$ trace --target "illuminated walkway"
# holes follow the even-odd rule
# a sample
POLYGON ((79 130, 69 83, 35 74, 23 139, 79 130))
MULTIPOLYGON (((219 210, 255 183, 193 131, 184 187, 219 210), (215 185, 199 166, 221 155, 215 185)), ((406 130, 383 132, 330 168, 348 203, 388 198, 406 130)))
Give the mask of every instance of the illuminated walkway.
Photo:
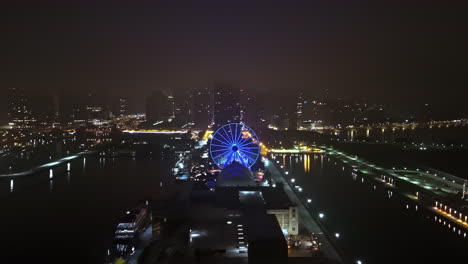
POLYGON ((342 263, 344 263, 336 250, 324 234, 321 228, 314 220, 311 215, 311 214, 299 197, 285 180, 281 173, 278 169, 274 164, 273 160, 268 160, 266 167, 271 174, 271 178, 278 183, 283 183, 284 188, 289 197, 297 206, 300 219, 300 223, 306 227, 309 230, 307 231, 316 233, 319 237, 322 244, 322 249, 327 257, 337 260, 342 263))
MULTIPOLYGON (((324 147, 328 154, 336 157, 346 164, 352 167, 354 171, 363 173, 392 187, 396 188, 395 178, 412 184, 433 194, 433 196, 442 199, 448 199, 452 200, 452 206, 438 202, 432 205, 420 201, 420 204, 451 221, 468 230, 468 214, 464 208, 468 205, 467 201, 460 198, 456 203, 450 198, 455 196, 463 191, 463 184, 464 180, 451 175, 440 172, 432 172, 428 170, 423 171, 419 169, 412 170, 405 167, 401 168, 384 169, 360 159, 356 156, 352 156, 336 150, 332 148, 324 147)), ((419 192, 415 190, 415 193, 402 193, 407 197, 414 200, 419 200, 419 192)))
POLYGON ((45 170, 60 166, 71 161, 72 160, 80 158, 86 155, 94 153, 94 151, 85 151, 79 153, 75 155, 68 156, 58 160, 41 165, 26 171, 15 173, 4 174, 0 174, 0 177, 13 178, 22 176, 26 176, 35 174, 45 170))
POLYGON ((345 163, 365 174, 379 176, 382 174, 387 174, 400 179, 417 185, 438 195, 443 195, 443 193, 436 190, 440 190, 446 193, 455 194, 463 189, 463 179, 457 178, 453 176, 445 174, 446 175, 439 175, 436 173, 432 173, 428 170, 423 171, 418 169, 412 170, 405 167, 403 168, 398 168, 386 169, 367 162, 355 156, 348 155, 342 152, 330 148, 326 148, 328 154, 338 157, 345 163), (447 179, 449 176, 452 180, 447 179))

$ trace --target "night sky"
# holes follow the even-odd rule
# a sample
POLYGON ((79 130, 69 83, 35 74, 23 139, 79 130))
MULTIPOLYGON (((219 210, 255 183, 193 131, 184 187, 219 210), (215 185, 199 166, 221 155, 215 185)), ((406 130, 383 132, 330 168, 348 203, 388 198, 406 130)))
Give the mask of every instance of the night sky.
POLYGON ((229 80, 246 89, 272 92, 276 94, 302 89, 310 96, 318 95, 326 88, 330 90, 330 95, 348 98, 367 98, 384 102, 403 101, 436 102, 454 107, 466 101, 468 51, 466 10, 452 1, 230 1, 172 1, 9 1, 1 6, 1 61, 0 96, 5 102, 5 92, 8 87, 21 87, 33 93, 71 95, 91 90, 98 94, 109 94, 144 98, 153 89, 178 91, 211 85, 215 80, 229 80))

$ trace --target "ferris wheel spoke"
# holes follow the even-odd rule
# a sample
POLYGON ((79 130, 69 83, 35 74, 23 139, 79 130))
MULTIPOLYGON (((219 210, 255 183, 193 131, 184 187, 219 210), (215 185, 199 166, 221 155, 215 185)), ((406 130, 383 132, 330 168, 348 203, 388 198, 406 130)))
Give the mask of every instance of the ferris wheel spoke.
POLYGON ((213 159, 216 163, 217 162, 217 158, 218 158, 225 155, 229 153, 230 150, 227 150, 222 153, 217 155, 218 156, 213 157, 213 159))
POLYGON ((223 168, 224 170, 224 166, 225 168, 228 163, 229 165, 229 161, 232 160, 232 155, 233 157, 234 152, 231 152, 224 165, 223 168))
POLYGON ((222 142, 227 145, 231 145, 229 144, 230 140, 226 138, 226 137, 222 135, 221 130, 220 132, 219 130, 218 135, 224 139, 225 140, 224 142, 219 139, 216 139, 221 142, 222 142))
POLYGON ((256 144, 252 142, 248 142, 249 138, 250 139, 252 138, 250 137, 244 141, 246 143, 243 143, 239 144, 239 147, 241 147, 251 144, 256 144))
POLYGON ((226 147, 229 146, 227 143, 217 138, 213 138, 213 140, 216 140, 220 142, 226 146, 226 147))
POLYGON ((247 156, 250 161, 251 161, 251 165, 252 165, 256 162, 257 158, 254 158, 248 155, 247 156))
POLYGON ((244 155, 245 155, 246 159, 247 157, 247 161, 249 164, 248 168, 249 167, 250 167, 256 162, 256 158, 253 158, 249 155, 241 154, 244 155))
POLYGON ((212 142, 211 146, 213 146, 225 148, 229 148, 229 145, 225 145, 213 144, 212 142))
POLYGON ((213 152, 217 152, 224 151, 222 152, 230 151, 230 149, 226 148, 222 149, 217 149, 210 151, 213 152))
POLYGON ((256 156, 258 153, 251 152, 246 150, 241 149, 238 151, 241 151, 244 155, 246 153, 256 156))
POLYGON ((249 150, 255 149, 259 149, 261 148, 257 146, 255 147, 242 147, 241 145, 241 148, 242 150, 247 149, 251 149, 249 150))
POLYGON ((235 126, 234 133, 232 133, 233 139, 233 143, 237 144, 238 143, 237 138, 237 123, 236 125, 235 123, 234 128, 235 126))
POLYGON ((227 142, 230 144, 233 142, 232 137, 229 136, 229 134, 225 129, 225 127, 222 127, 223 131, 224 131, 227 138, 228 138, 227 142))
POLYGON ((239 143, 239 146, 242 146, 246 144, 246 143, 249 144, 248 140, 251 138, 249 137, 243 140, 243 141, 239 143))
POLYGON ((236 129, 237 132, 236 141, 238 145, 242 140, 242 129, 236 129))
POLYGON ((240 152, 236 152, 236 154, 239 158, 242 164, 247 167, 247 165, 246 165, 244 160, 240 154, 238 153, 240 152))
POLYGON ((227 126, 229 127, 229 130, 227 132, 230 139, 230 144, 231 144, 235 143, 233 132, 233 130, 232 125, 227 126))
POLYGON ((236 131, 238 132, 236 138, 236 142, 237 144, 241 143, 242 139, 243 141, 242 136, 242 126, 239 130, 236 126, 236 131))
POLYGON ((231 139, 232 139, 231 143, 235 144, 237 143, 236 141, 235 134, 236 136, 236 131, 234 127, 234 125, 232 126, 230 126, 229 130, 231 139))

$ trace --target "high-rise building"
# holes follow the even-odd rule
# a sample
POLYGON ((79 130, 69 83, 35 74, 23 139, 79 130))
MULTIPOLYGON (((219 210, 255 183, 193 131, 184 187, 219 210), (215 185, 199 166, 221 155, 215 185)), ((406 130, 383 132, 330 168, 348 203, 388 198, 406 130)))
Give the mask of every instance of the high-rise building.
POLYGON ((166 96, 163 92, 159 90, 155 90, 146 100, 146 118, 149 124, 152 125, 159 124, 163 122, 172 122, 175 117, 175 104, 173 96, 166 96))
POLYGON ((297 129, 302 130, 303 128, 303 104, 307 102, 304 101, 304 97, 302 91, 301 91, 299 95, 299 97, 296 104, 297 125, 297 129))
POLYGON ((165 104, 164 114, 163 118, 165 119, 163 120, 167 120, 171 121, 175 119, 175 107, 174 98, 172 95, 168 95, 170 96, 167 96, 167 100, 165 104))
POLYGON ((10 123, 13 127, 20 128, 29 128, 34 126, 36 122, 32 114, 30 103, 28 98, 24 95, 24 91, 22 89, 14 88, 9 88, 9 92, 8 113, 10 123))
POLYGON ((235 89, 232 85, 223 83, 222 85, 218 83, 215 87, 214 100, 214 122, 216 126, 220 126, 227 123, 234 122, 239 122, 241 114, 240 103, 240 93, 241 93, 239 89, 235 89))
POLYGON ((213 94, 211 89, 207 87, 195 91, 193 95, 193 120, 196 127, 201 128, 206 128, 212 124, 213 120, 213 94))
POLYGON ((165 115, 166 108, 167 98, 160 90, 154 90, 150 96, 146 98, 146 119, 150 126, 160 122, 163 122, 166 116, 165 115))
POLYGON ((242 88, 240 92, 241 96, 240 102, 241 108, 240 106, 241 112, 241 121, 252 127, 259 128, 266 128, 268 125, 265 106, 265 96, 261 96, 257 93, 252 93, 251 91, 247 91, 242 88))
POLYGON ((73 119, 73 123, 76 125, 85 126, 88 119, 86 106, 80 105, 75 105, 72 111, 73 111, 73 115, 72 113, 73 119))
POLYGON ((31 101, 28 102, 31 110, 33 119, 36 120, 36 127, 53 127, 58 113, 56 104, 52 95, 44 93, 45 94, 34 95, 31 101))
POLYGON ((120 98, 119 101, 119 113, 120 117, 125 116, 127 113, 127 99, 125 98, 120 98))
POLYGON ((176 122, 182 126, 189 125, 193 125, 193 111, 192 109, 193 97, 192 93, 185 90, 184 92, 174 95, 174 101, 175 105, 174 110, 175 118, 176 122))
POLYGON ((92 92, 89 92, 86 101, 86 113, 85 113, 87 120, 88 125, 101 125, 107 122, 110 118, 111 114, 110 107, 107 105, 103 104, 103 100, 104 101, 102 97, 100 98, 92 94, 92 92))

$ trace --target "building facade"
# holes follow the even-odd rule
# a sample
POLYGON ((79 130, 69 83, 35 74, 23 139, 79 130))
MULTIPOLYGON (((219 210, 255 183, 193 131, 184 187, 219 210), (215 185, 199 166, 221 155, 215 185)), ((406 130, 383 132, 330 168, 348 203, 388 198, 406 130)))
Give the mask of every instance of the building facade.
POLYGON ((221 126, 228 123, 235 122, 239 122, 241 116, 240 97, 241 89, 235 89, 232 85, 228 84, 216 84, 215 88, 214 99, 214 122, 216 126, 221 126))
POLYGON ((9 122, 12 127, 17 128, 30 128, 34 126, 37 120, 33 117, 30 103, 29 98, 26 97, 23 90, 18 88, 8 88, 9 95, 8 110, 9 122))

